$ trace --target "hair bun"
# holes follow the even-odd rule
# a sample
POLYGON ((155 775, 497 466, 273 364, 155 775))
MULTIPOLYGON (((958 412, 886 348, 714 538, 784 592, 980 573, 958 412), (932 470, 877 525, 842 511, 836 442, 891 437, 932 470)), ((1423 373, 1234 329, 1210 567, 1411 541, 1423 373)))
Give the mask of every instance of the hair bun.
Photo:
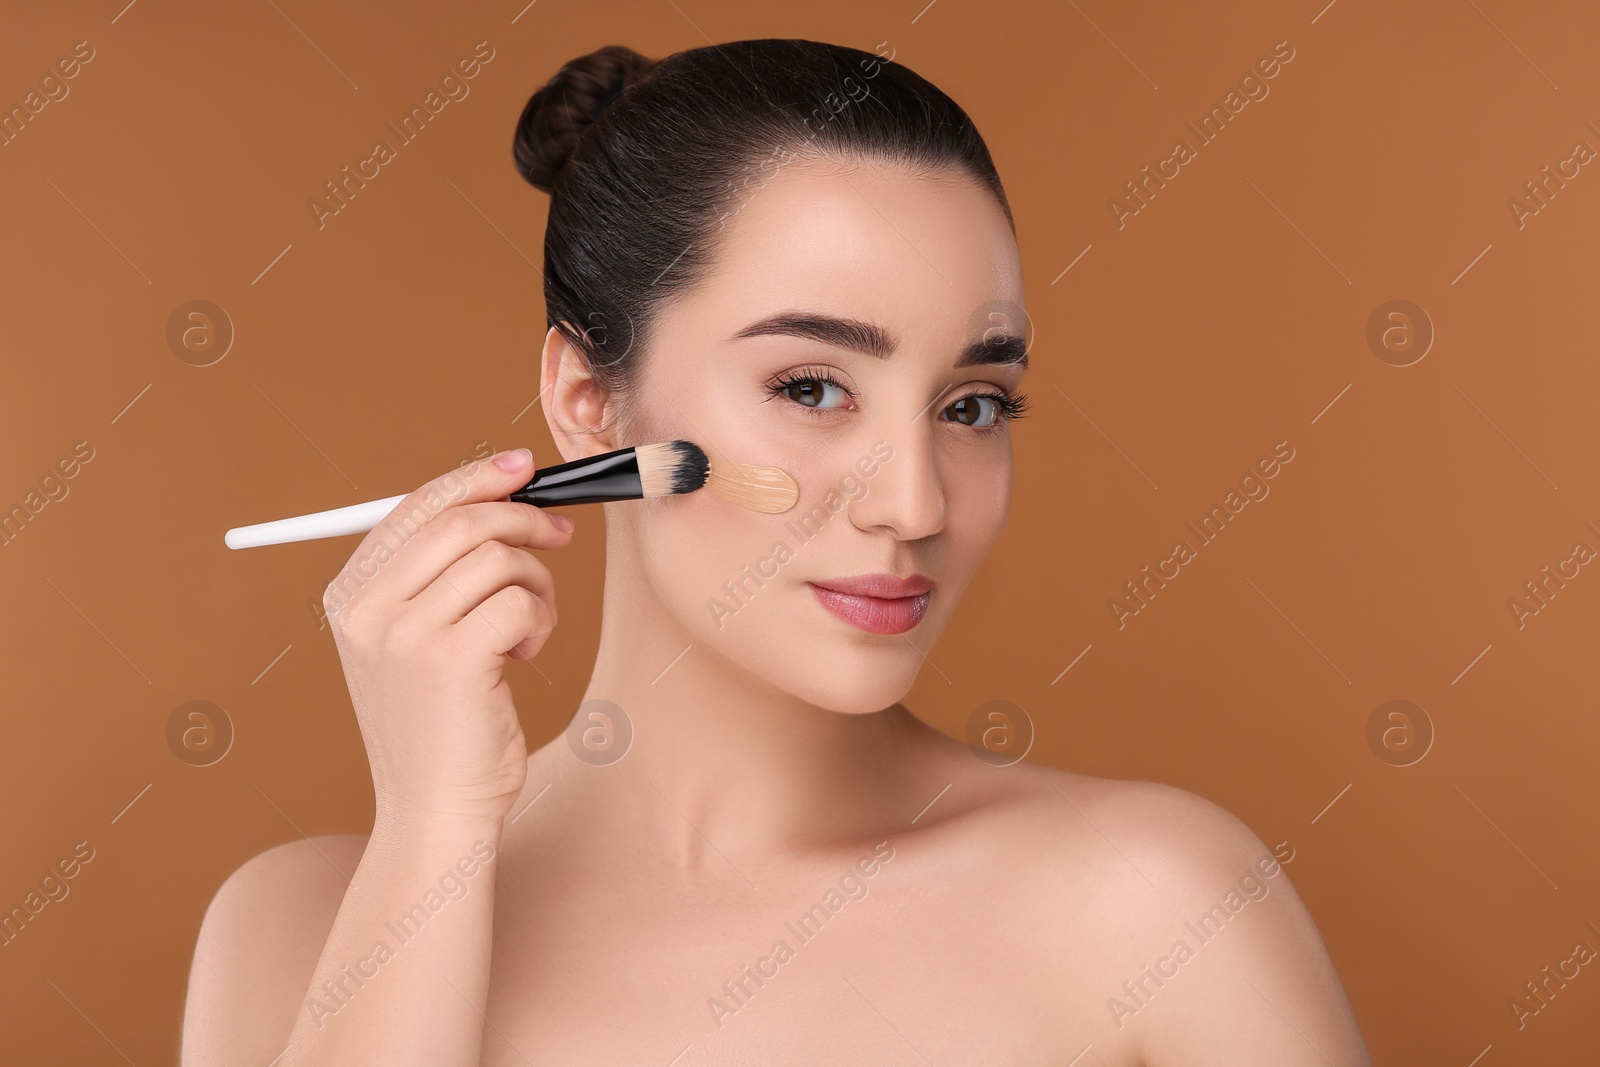
POLYGON ((609 45, 568 62, 528 101, 517 124, 513 148, 515 166, 526 181, 545 192, 553 192, 578 142, 623 91, 643 79, 659 62, 620 45, 609 45))

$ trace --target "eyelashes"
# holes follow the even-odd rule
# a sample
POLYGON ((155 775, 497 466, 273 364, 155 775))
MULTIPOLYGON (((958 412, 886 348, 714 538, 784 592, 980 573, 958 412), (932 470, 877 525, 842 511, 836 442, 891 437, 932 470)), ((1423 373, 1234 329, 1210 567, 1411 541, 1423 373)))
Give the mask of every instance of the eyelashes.
MULTIPOLYGON (((768 399, 782 398, 818 416, 823 412, 838 409, 837 396, 854 401, 856 393, 842 383, 828 368, 804 367, 781 373, 766 384, 768 399), (829 404, 830 394, 835 394, 836 403, 829 404)), ((944 420, 959 423, 980 432, 992 432, 1003 428, 1004 424, 1024 416, 1029 411, 1029 400, 1025 394, 1010 394, 998 388, 967 393, 950 399, 941 410, 941 417, 957 411, 956 417, 944 420), (993 414, 984 426, 986 414, 993 414)))
POLYGON ((977 398, 986 398, 995 402, 1000 410, 1000 417, 1008 421, 1023 417, 1029 411, 1029 398, 1024 394, 1013 395, 997 390, 990 392, 982 392, 971 394, 960 399, 977 398))
POLYGON ((807 394, 820 394, 819 399, 825 398, 829 389, 835 390, 853 401, 856 394, 829 372, 819 368, 802 368, 784 372, 773 379, 767 386, 769 398, 786 397, 796 405, 813 410, 832 410, 820 404, 808 404, 801 398, 807 394))

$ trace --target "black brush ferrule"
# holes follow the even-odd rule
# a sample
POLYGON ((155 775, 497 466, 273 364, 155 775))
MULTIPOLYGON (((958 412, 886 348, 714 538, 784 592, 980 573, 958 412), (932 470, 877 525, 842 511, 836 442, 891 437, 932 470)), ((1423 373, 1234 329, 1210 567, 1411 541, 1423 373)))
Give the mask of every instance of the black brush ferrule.
POLYGON ((528 484, 508 495, 510 500, 542 507, 573 504, 600 503, 643 498, 643 488, 635 448, 626 449, 540 469, 528 484))

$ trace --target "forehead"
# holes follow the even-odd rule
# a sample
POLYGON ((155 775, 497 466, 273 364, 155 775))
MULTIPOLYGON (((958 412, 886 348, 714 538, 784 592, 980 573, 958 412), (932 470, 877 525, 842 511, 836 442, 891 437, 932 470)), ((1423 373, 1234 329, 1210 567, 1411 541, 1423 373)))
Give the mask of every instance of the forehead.
POLYGON ((1019 307, 1024 301, 1018 248, 1003 209, 988 189, 954 169, 929 178, 896 166, 809 160, 749 173, 750 182, 724 209, 730 213, 714 238, 717 242, 712 273, 692 303, 698 313, 719 319, 750 319, 765 311, 795 308, 822 310, 877 322, 906 337, 938 336, 946 340, 982 330, 982 308, 1000 300, 1019 307))

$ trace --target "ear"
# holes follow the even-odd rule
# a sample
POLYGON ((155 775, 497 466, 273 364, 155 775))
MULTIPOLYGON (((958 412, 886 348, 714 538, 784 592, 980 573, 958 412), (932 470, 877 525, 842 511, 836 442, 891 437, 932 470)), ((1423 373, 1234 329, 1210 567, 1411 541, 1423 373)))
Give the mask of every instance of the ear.
POLYGON ((615 450, 614 428, 615 400, 595 378, 583 353, 556 327, 552 326, 547 333, 541 359, 541 398, 554 443, 566 462, 615 450))

